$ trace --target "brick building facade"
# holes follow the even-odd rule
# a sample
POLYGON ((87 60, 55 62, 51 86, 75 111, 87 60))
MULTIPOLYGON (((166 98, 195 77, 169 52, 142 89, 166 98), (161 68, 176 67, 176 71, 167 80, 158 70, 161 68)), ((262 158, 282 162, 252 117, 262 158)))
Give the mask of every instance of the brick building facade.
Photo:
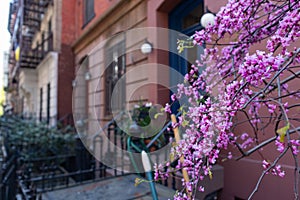
POLYGON ((45 1, 24 0, 20 1, 13 1, 10 6, 9 29, 12 39, 10 54, 10 89, 14 90, 14 97, 15 101, 14 112, 32 116, 48 123, 55 124, 58 119, 62 119, 71 114, 72 110, 71 102, 72 94, 72 80, 74 79, 73 54, 70 45, 75 38, 75 18, 69 14, 74 12, 74 1, 45 1), (16 54, 18 48, 19 55, 16 54))
MULTIPOLYGON (((113 117, 110 106, 111 96, 116 98, 116 109, 130 109, 140 101, 163 105, 169 101, 171 90, 180 80, 179 74, 184 74, 188 69, 189 64, 186 60, 194 61, 202 50, 200 48, 181 56, 184 60, 183 62, 176 53, 176 37, 189 36, 196 30, 203 28, 199 24, 199 20, 204 13, 206 7, 215 14, 226 1, 192 0, 65 0, 54 0, 44 11, 43 19, 40 19, 42 25, 34 33, 32 49, 41 44, 43 28, 44 26, 53 32, 53 49, 46 54, 35 66, 28 66, 20 65, 21 61, 11 62, 11 82, 18 82, 19 98, 22 99, 23 111, 31 112, 42 118, 46 117, 58 119, 72 112, 76 121, 84 121, 89 135, 93 135, 113 117), (145 42, 150 42, 153 48, 149 54, 141 53, 141 47, 145 42), (119 80, 120 91, 114 97, 112 86, 117 86, 119 80), (170 69, 178 71, 179 75, 173 74, 170 69), (175 30, 174 34, 170 34, 169 29, 175 30), (178 64, 184 64, 181 69, 178 64), (49 29, 49 20, 52 24, 49 29), (26 97, 27 93, 31 98, 26 97), (51 107, 50 112, 46 111, 51 107), (46 91, 50 91, 49 96, 46 91)), ((216 191, 221 184, 222 188, 219 192, 221 199, 246 199, 260 175, 261 169, 261 162, 257 153, 238 161, 232 160, 220 163, 225 169, 219 176, 215 176, 213 181, 205 183, 212 186, 205 195, 216 191)), ((283 179, 270 176, 266 177, 261 188, 256 195, 255 199, 292 199, 293 189, 293 175, 294 169, 291 164, 292 159, 288 158, 281 163, 288 175, 283 179)), ((12 9, 11 32, 14 42, 13 29, 18 11, 12 9)), ((240 127, 238 131, 243 131, 248 127, 240 127)), ((11 60, 15 59, 11 53, 11 60)), ((22 28, 18 28, 19 34, 22 28)), ((271 151, 271 155, 275 153, 271 151)))
MULTIPOLYGON (((84 23, 84 1, 77 1, 76 9, 78 13, 76 25, 76 40, 72 44, 75 57, 75 70, 78 83, 74 91, 74 112, 78 120, 86 119, 88 134, 94 134, 102 126, 111 119, 111 115, 107 113, 108 102, 106 96, 110 94, 106 87, 106 77, 104 71, 109 66, 106 62, 113 47, 119 45, 121 41, 125 42, 117 48, 125 48, 125 64, 116 59, 118 66, 123 64, 126 70, 120 73, 126 74, 124 85, 126 109, 130 109, 140 100, 164 105, 169 100, 170 90, 178 81, 178 77, 170 72, 166 73, 161 72, 162 66, 167 66, 178 71, 183 75, 187 70, 189 64, 185 61, 183 68, 179 68, 177 64, 182 64, 182 60, 175 57, 172 52, 176 46, 176 41, 171 34, 157 29, 154 30, 148 27, 157 27, 171 29, 189 36, 195 31, 202 28, 199 24, 199 20, 204 13, 206 8, 215 13, 225 4, 225 0, 216 2, 205 0, 172 1, 164 0, 136 0, 118 1, 94 0, 94 15, 88 22, 84 23), (141 53, 140 48, 147 41, 153 45, 153 51, 148 54, 141 53), (161 86, 156 83, 168 82, 167 86, 161 86), (139 71, 140 66, 146 66, 143 71, 139 71), (92 75, 87 79, 83 78, 87 74, 92 75), (149 79, 157 84, 148 84, 149 79)), ((222 175, 213 178, 222 182, 221 199, 246 199, 257 180, 262 169, 259 157, 255 154, 239 161, 232 160, 220 163, 224 168, 224 181, 222 175)), ((293 192, 293 183, 292 178, 293 170, 290 159, 282 161, 288 176, 282 181, 276 177, 267 177, 261 189, 256 195, 255 199, 281 199, 292 198, 293 192)), ((187 61, 195 60, 202 50, 198 49, 183 56, 187 61)), ((240 127, 238 131, 242 131, 247 127, 240 127)), ((220 182, 215 182, 213 188, 220 182)), ((175 36, 180 38, 180 33, 175 36)))

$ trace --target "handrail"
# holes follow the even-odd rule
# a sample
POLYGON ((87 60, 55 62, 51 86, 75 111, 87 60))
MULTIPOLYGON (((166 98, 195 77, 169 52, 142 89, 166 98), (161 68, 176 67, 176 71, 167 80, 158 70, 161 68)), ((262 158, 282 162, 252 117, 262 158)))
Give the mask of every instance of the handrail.
POLYGON ((103 127, 97 132, 92 136, 94 140, 97 136, 101 135, 99 134, 105 131, 105 130, 115 122, 115 118, 117 118, 121 116, 123 113, 124 115, 124 111, 121 111, 117 116, 113 118, 108 122, 103 126, 105 127, 103 127))
MULTIPOLYGON (((146 147, 149 149, 153 144, 164 132, 172 123, 171 119, 158 134, 156 134, 154 138, 148 143, 146 147)), ((181 112, 179 112, 176 114, 176 119, 179 115, 180 117, 181 112)))

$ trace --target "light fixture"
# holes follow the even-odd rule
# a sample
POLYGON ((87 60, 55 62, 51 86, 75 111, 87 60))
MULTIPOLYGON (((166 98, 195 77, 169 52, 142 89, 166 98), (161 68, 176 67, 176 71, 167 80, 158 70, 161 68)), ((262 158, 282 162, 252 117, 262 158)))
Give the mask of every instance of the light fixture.
POLYGON ((85 139, 86 135, 87 137, 86 130, 86 123, 87 121, 83 119, 80 119, 76 121, 75 124, 75 125, 77 132, 79 135, 81 139, 85 139))
POLYGON ((200 20, 200 24, 205 28, 207 28, 209 26, 213 26, 215 23, 215 14, 208 10, 207 6, 206 8, 206 13, 203 15, 202 16, 200 20))
POLYGON ((85 123, 83 119, 80 119, 76 121, 76 127, 77 125, 79 129, 80 128, 84 127, 85 123))
POLYGON ((141 49, 140 49, 143 54, 148 54, 152 52, 152 44, 146 40, 143 44, 142 43, 141 49))
POLYGON ((72 82, 72 87, 76 87, 77 83, 76 79, 75 81, 74 79, 72 82))
POLYGON ((90 72, 86 72, 85 75, 85 80, 88 81, 92 78, 90 72))
POLYGON ((28 26, 24 25, 22 27, 22 35, 27 36, 29 36, 29 32, 30 30, 28 26))

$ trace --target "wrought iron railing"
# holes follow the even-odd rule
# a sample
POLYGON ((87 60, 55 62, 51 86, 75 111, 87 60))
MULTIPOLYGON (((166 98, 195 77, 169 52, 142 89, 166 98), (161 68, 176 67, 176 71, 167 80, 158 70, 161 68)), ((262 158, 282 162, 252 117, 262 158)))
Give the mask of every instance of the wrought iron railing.
MULTIPOLYGON (((14 188, 16 188, 16 180, 18 180, 19 193, 22 194, 23 199, 35 199, 42 195, 42 193, 60 188, 66 188, 84 183, 102 180, 113 177, 122 176, 129 173, 127 164, 130 165, 135 162, 134 158, 129 161, 132 163, 127 163, 123 159, 117 160, 116 154, 117 148, 119 148, 130 151, 139 152, 143 150, 150 152, 150 148, 154 145, 157 139, 164 134, 169 142, 169 137, 173 137, 172 129, 168 129, 172 122, 168 122, 156 136, 147 144, 137 144, 137 142, 143 142, 143 140, 136 140, 124 132, 119 128, 114 120, 110 120, 99 133, 95 134, 92 141, 93 151, 97 151, 101 158, 95 159, 85 147, 80 138, 77 139, 72 151, 71 149, 66 151, 60 155, 56 154, 46 157, 20 159, 20 157, 12 157, 14 164, 5 166, 15 166, 15 168, 10 169, 6 168, 5 172, 14 171, 9 175, 3 175, 6 177, 11 177, 2 180, 2 187, 8 187, 15 195, 14 188), (105 136, 110 141, 112 146, 107 146, 103 145, 103 136, 100 132, 104 132, 105 136), (106 166, 107 162, 102 162, 106 159, 113 159, 112 162, 116 164, 112 167, 106 166), (140 145, 144 148, 135 148, 140 145), (18 178, 13 174, 17 173, 18 178)), ((181 177, 178 178, 176 174, 174 174, 167 180, 161 181, 162 184, 171 188, 175 189, 181 177)), ((10 124, 4 128, 8 129, 12 126, 10 124)), ((144 173, 139 173, 138 170, 136 172, 144 177, 144 173)))
POLYGON ((16 174, 17 166, 17 157, 15 154, 11 154, 8 159, 4 159, 0 161, 0 199, 6 200, 15 199, 15 196, 17 192, 17 186, 16 188, 17 182, 16 174))
POLYGON ((7 147, 5 139, 6 132, 5 131, 7 127, 1 124, 0 129, 0 199, 6 200, 7 199, 14 199, 17 192, 17 179, 16 175, 17 165, 17 157, 16 153, 12 148, 11 150, 7 149, 7 147))
POLYGON ((36 45, 35 48, 31 48, 32 42, 32 38, 29 37, 29 40, 25 40, 25 35, 23 38, 20 55, 21 55, 20 60, 20 67, 29 68, 33 68, 37 67, 40 62, 44 59, 49 52, 53 51, 53 33, 51 32, 47 32, 47 37, 42 39, 41 43, 36 45))

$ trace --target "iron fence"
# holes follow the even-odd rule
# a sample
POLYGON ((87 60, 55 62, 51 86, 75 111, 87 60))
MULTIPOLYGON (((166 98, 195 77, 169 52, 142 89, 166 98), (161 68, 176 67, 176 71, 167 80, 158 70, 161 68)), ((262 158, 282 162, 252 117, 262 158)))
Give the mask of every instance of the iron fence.
MULTIPOLYGON (((98 133, 93 139, 94 150, 99 152, 101 158, 106 159, 112 159, 115 164, 112 168, 104 164, 102 159, 99 160, 95 159, 85 147, 80 138, 76 139, 75 144, 72 149, 68 149, 58 155, 57 152, 44 157, 31 157, 23 158, 18 152, 23 148, 21 143, 16 149, 16 152, 7 155, 7 159, 1 162, 1 172, 0 177, 1 183, 0 187, 1 191, 1 199, 6 200, 14 199, 18 192, 22 198, 27 200, 36 199, 41 199, 42 194, 45 192, 62 188, 66 188, 90 182, 102 180, 113 177, 122 176, 129 173, 128 166, 132 163, 126 163, 123 159, 117 160, 117 156, 110 156, 116 154, 117 148, 126 150, 130 149, 136 151, 130 147, 131 143, 128 143, 129 136, 118 127, 113 119, 104 126, 105 135, 110 141, 112 146, 107 146, 103 145, 103 138, 98 133)), ((156 145, 155 141, 159 136, 164 135, 168 142, 173 133, 166 128, 171 125, 170 121, 158 134, 158 137, 154 137, 148 144, 134 144, 137 146, 142 146, 148 153, 151 146, 156 145)), ((178 187, 181 177, 178 178, 175 173, 167 180, 161 181, 161 184, 170 187, 174 189, 178 187)), ((2 132, 8 131, 12 127, 11 123, 1 127, 2 132)), ((145 140, 137 140, 133 139, 133 142, 142 142, 145 140)), ((8 137, 6 134, 2 134, 3 138, 8 137)), ((1 144, 5 146, 4 139, 1 144)), ((143 176, 143 173, 137 173, 143 176)), ((134 160, 129 161, 134 163, 134 160)), ((9 119, 7 122, 10 123, 9 119)))

